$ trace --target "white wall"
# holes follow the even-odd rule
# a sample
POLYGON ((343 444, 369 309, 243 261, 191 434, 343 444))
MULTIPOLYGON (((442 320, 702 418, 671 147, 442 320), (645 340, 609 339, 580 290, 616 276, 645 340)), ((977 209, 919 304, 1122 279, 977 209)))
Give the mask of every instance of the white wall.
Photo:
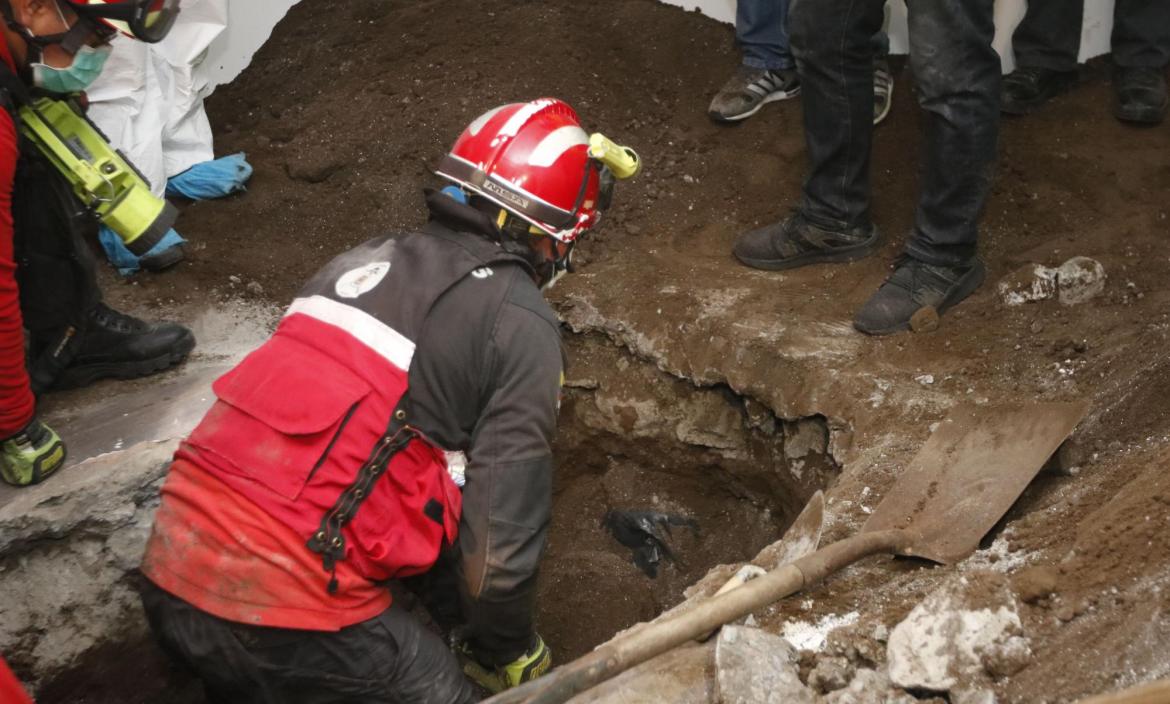
POLYGON ((270 36, 275 25, 287 12, 289 8, 301 0, 228 0, 228 21, 226 29, 211 44, 204 59, 196 70, 199 85, 206 80, 203 93, 208 94, 219 84, 230 82, 249 64, 254 54, 270 36))
MULTIPOLYGON (((1085 6, 1080 60, 1083 60, 1109 52, 1112 19, 1113 0, 1084 0, 1085 6)), ((1013 63, 1010 51, 1010 32, 1024 15, 1025 0, 996 0, 997 35, 995 44, 1003 60, 1005 70, 1009 70, 1013 63)), ((709 16, 725 22, 734 23, 736 0, 661 0, 666 3, 680 6, 690 10, 697 9, 709 16)), ((890 29, 892 50, 896 53, 906 53, 906 39, 905 4, 895 0, 891 5, 890 29)))

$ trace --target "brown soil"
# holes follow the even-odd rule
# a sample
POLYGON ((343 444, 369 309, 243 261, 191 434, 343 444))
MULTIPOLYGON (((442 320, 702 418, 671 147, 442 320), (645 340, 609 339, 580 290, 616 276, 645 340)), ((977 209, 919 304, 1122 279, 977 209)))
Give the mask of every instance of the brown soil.
MULTIPOLYGON (((246 295, 283 303, 326 258, 377 233, 415 226, 423 217, 420 188, 437 183, 428 170, 466 123, 492 105, 544 95, 563 97, 594 127, 639 150, 647 167, 635 182, 620 185, 614 212, 583 248, 583 282, 605 275, 621 286, 596 294, 636 319, 663 318, 680 331, 697 315, 694 308, 662 307, 663 285, 727 280, 747 290, 743 311, 781 319, 814 313, 826 321, 845 321, 883 278, 909 227, 916 184, 919 121, 908 72, 899 73, 893 114, 877 132, 873 162, 875 219, 888 238, 880 256, 850 267, 816 267, 775 278, 749 275, 727 256, 734 234, 782 215, 798 195, 803 165, 799 104, 776 104, 734 129, 715 127, 705 117, 706 100, 736 65, 729 27, 649 0, 596 0, 587 11, 571 0, 523 3, 494 0, 365 0, 344 4, 305 2, 295 6, 243 76, 208 101, 219 153, 246 150, 256 169, 248 194, 185 208, 178 228, 194 243, 187 262, 163 276, 142 276, 110 292, 116 301, 188 305, 246 295)), ((1170 458, 1169 251, 1170 128, 1139 130, 1118 123, 1107 114, 1111 95, 1102 64, 1088 70, 1086 83, 1033 117, 1004 121, 995 190, 985 218, 981 248, 989 269, 988 285, 946 317, 935 333, 859 341, 865 363, 878 372, 934 376, 930 392, 1009 399, 1091 397, 1095 407, 1069 450, 1077 476, 1044 475, 1031 487, 993 535, 1049 572, 1017 586, 1029 602, 1021 607, 1035 655, 1032 665, 994 686, 1009 701, 1065 700, 1169 673, 1170 617, 1170 458), (1098 258, 1110 276, 1105 295, 1084 307, 1063 307, 1054 301, 1011 307, 1001 304, 994 284, 1027 261, 1055 265, 1075 254, 1098 258)), ((691 475, 678 481, 627 461, 594 456, 590 469, 558 478, 559 506, 579 507, 579 516, 560 511, 554 521, 551 566, 542 580, 542 604, 564 604, 560 617, 542 613, 542 626, 565 653, 578 653, 607 634, 670 603, 708 561, 743 559, 780 529, 740 494, 722 497, 691 475), (699 518, 705 529, 694 564, 668 568, 656 583, 643 576, 597 524, 605 506, 653 508, 646 495, 667 484, 658 503, 699 518), (709 542, 729 530, 731 548, 709 542)), ((940 571, 900 561, 849 572, 819 590, 813 603, 785 602, 763 614, 763 624, 861 610, 854 652, 876 622, 891 626, 933 587, 940 571)), ((854 400, 840 419, 862 431, 840 448, 839 460, 856 461, 873 438, 897 435, 890 456, 903 458, 925 437, 931 406, 897 416, 854 400)), ((894 479, 894 460, 882 460, 865 476, 846 473, 835 489, 838 498, 856 501, 872 488, 880 496, 894 479)), ((818 379, 781 376, 762 359, 754 383, 816 407, 818 379)), ((682 352, 698 375, 725 362, 714 344, 689 339, 682 352)), ((843 511, 825 539, 844 537, 859 525, 843 511)), ((584 283, 557 294, 570 305, 584 283)), ((793 497, 775 499, 787 512, 793 497)), ((871 387, 850 392, 864 400, 871 387)))

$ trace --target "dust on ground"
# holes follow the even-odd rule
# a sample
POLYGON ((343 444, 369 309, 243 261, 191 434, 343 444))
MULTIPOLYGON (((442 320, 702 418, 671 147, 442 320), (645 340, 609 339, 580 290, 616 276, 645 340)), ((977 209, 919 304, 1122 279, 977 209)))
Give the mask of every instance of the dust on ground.
MULTIPOLYGON (((764 275, 735 265, 728 252, 735 234, 783 216, 798 196, 804 165, 799 101, 771 106, 733 129, 711 125, 704 113, 708 99, 736 65, 730 27, 648 0, 596 0, 584 14, 580 3, 561 0, 540 3, 365 0, 346 4, 302 3, 294 7, 245 74, 208 101, 219 153, 245 150, 256 169, 247 195, 185 207, 178 229, 193 242, 187 261, 173 271, 110 287, 117 303, 153 301, 160 310, 240 299, 283 303, 323 260, 376 234, 417 225, 423 217, 420 192, 438 158, 467 122, 492 105, 546 95, 561 96, 580 111, 587 125, 639 150, 646 168, 635 182, 620 184, 613 212, 581 249, 582 273, 557 292, 558 307, 572 320, 594 319, 634 355, 703 385, 722 384, 761 400, 786 418, 824 413, 835 426, 834 449, 846 469, 832 490, 830 540, 855 531, 936 420, 956 400, 1091 398, 1095 406, 1069 451, 1076 475, 1042 475, 1001 523, 970 568, 1047 566, 1056 572, 1054 592, 1021 607, 1036 657, 1028 668, 995 686, 1010 701, 1064 700, 1166 673, 1169 504, 1170 356, 1167 352, 1170 267, 1170 128, 1136 129, 1113 120, 1104 63, 1090 66, 1084 84, 1033 117, 1004 121, 996 184, 983 224, 981 251, 989 267, 988 284, 944 318, 938 332, 868 340, 848 329, 851 315, 885 276, 911 225, 921 132, 909 71, 898 72, 893 113, 876 133, 872 170, 875 219, 887 238, 880 254, 857 264, 764 275), (1029 262, 1055 266, 1076 254, 1100 260, 1109 276, 1105 294, 1079 307, 1052 300, 1008 307, 995 285, 1029 262)), ((860 611, 857 631, 897 622, 932 588, 940 571, 914 562, 874 562, 837 577, 806 598, 787 601, 760 614, 766 627, 860 611)), ((656 608, 643 577, 615 553, 584 564, 580 580, 621 573, 630 600, 615 622, 656 608)), ((603 618, 611 603, 573 604, 582 622, 603 618)))

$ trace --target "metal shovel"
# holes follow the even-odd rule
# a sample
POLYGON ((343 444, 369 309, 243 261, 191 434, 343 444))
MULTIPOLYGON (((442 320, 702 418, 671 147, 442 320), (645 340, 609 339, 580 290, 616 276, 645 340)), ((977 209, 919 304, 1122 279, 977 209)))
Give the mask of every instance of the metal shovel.
POLYGON ((713 598, 693 609, 635 630, 538 679, 490 698, 492 704, 558 704, 623 671, 775 601, 812 586, 837 571, 865 557, 879 553, 917 556, 947 565, 974 552, 985 534, 999 521, 1088 410, 1087 402, 1037 403, 956 407, 934 432, 857 535, 825 547, 713 598))

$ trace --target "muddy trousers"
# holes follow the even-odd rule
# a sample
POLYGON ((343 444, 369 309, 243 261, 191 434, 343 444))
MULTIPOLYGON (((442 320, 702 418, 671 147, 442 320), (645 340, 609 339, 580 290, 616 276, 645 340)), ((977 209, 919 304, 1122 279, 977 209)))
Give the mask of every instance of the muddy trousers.
MULTIPOLYGON (((975 255, 978 222, 989 194, 997 146, 1001 70, 999 58, 991 44, 994 35, 993 0, 908 0, 910 63, 916 80, 924 134, 920 173, 920 193, 907 253, 921 260, 938 265, 963 265, 975 255)), ((800 209, 805 218, 824 228, 841 231, 870 224, 870 157, 873 129, 873 53, 871 39, 882 26, 884 0, 792 0, 788 11, 791 42, 801 80, 808 168, 800 209)))
MULTIPOLYGON (((1084 5, 1083 0, 1028 0, 1026 15, 1014 31, 1012 45, 1019 66, 1063 71, 1076 70, 1081 41, 1084 5)), ((1163 68, 1170 62, 1170 3, 1165 0, 1116 0, 1111 43, 1113 61, 1117 66, 1163 68)))
POLYGON ((465 679, 455 658, 438 636, 428 630, 415 618, 395 605, 373 619, 331 633, 251 626, 227 621, 203 612, 147 582, 142 593, 142 601, 153 633, 167 653, 191 667, 203 682, 211 704, 464 704, 480 700, 471 684, 465 679))

